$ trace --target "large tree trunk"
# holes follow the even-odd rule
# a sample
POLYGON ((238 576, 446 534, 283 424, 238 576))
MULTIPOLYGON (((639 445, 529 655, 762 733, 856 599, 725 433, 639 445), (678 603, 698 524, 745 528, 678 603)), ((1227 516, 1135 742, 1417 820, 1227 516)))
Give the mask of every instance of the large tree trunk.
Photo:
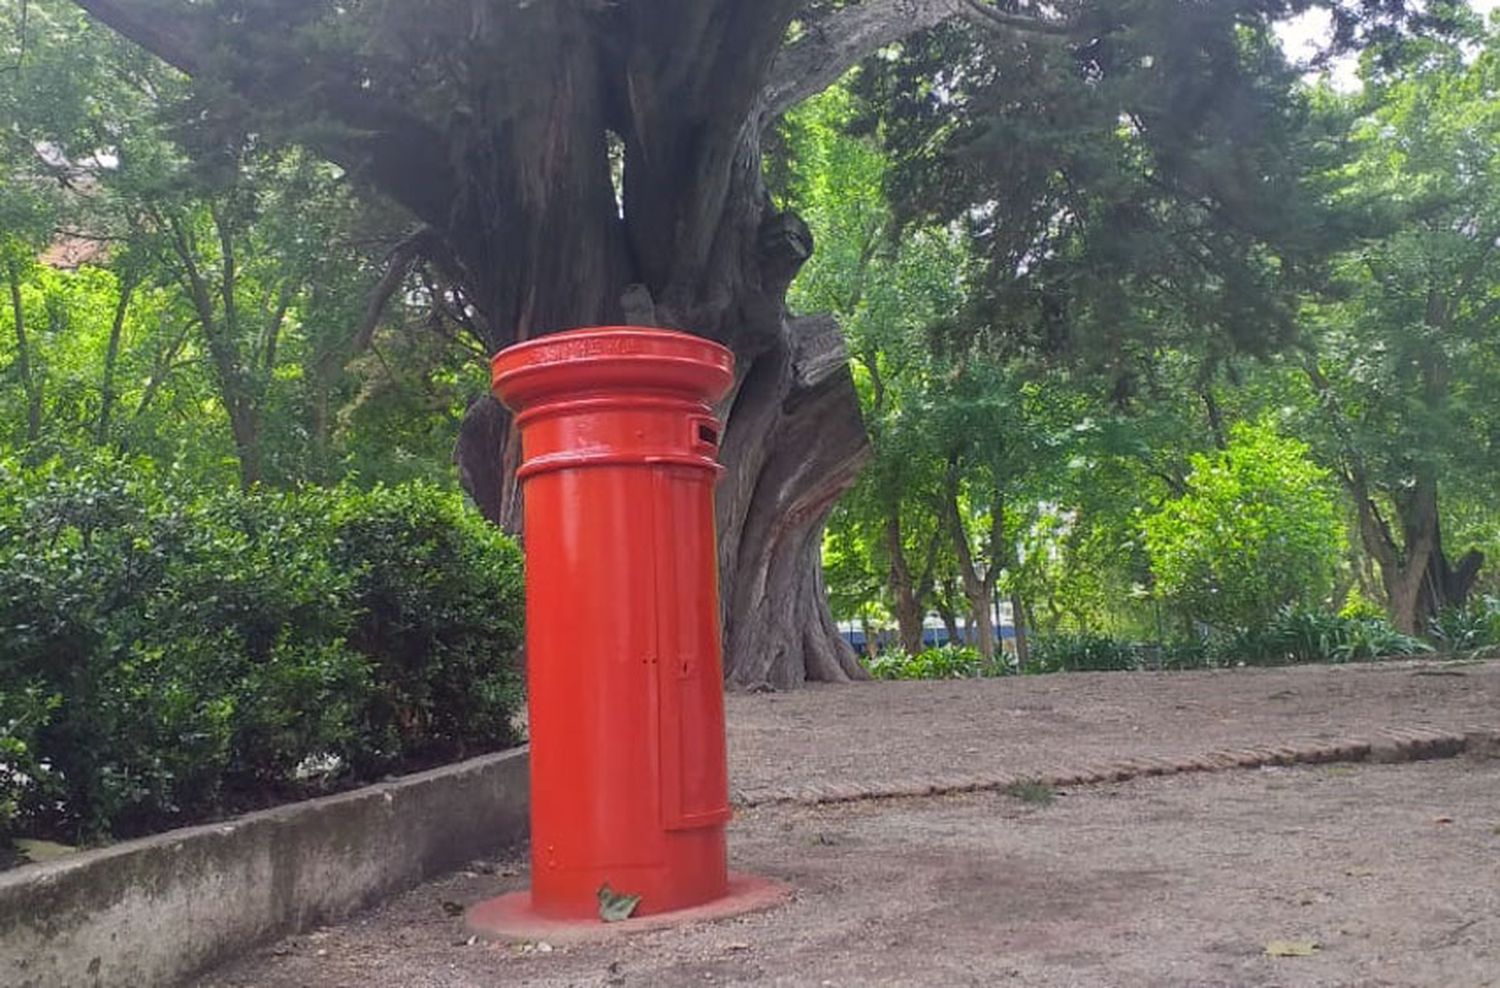
POLYGON ((822 533, 836 500, 853 482, 869 451, 841 335, 832 318, 797 319, 786 325, 785 346, 760 355, 748 366, 730 403, 722 452, 727 471, 718 491, 719 547, 727 680, 734 685, 787 687, 807 680, 834 681, 864 676, 852 650, 839 634, 827 604, 821 564, 822 533))
MULTIPOLYGON (((726 343, 737 355, 737 384, 722 410, 726 425, 720 456, 727 469, 716 495, 726 678, 731 685, 786 687, 806 681, 858 678, 864 674, 828 611, 820 561, 822 531, 835 500, 853 481, 868 451, 842 338, 832 319, 790 319, 784 307, 785 290, 812 248, 805 224, 773 208, 762 184, 759 141, 762 111, 752 79, 732 75, 717 82, 685 71, 701 52, 668 49, 674 71, 644 56, 646 38, 626 62, 618 89, 595 78, 610 63, 578 43, 580 8, 542 5, 524 23, 537 33, 530 50, 563 60, 529 98, 533 110, 515 125, 551 149, 546 161, 537 162, 534 143, 516 142, 514 169, 545 168, 513 197, 510 228, 529 246, 529 272, 484 260, 499 235, 472 230, 451 235, 462 285, 471 286, 491 328, 485 343, 492 347, 582 325, 626 321, 679 328, 726 343), (621 134, 625 150, 621 208, 614 197, 605 145, 606 129, 621 134), (597 97, 627 90, 633 97, 627 106, 597 97)), ((479 399, 468 410, 456 454, 463 482, 488 516, 511 529, 519 524, 518 450, 507 414, 489 399, 479 399)), ((767 28, 764 10, 720 10, 724 23, 706 23, 698 10, 673 30, 724 32, 724 40, 747 47, 747 58, 769 57, 782 28, 767 28)))

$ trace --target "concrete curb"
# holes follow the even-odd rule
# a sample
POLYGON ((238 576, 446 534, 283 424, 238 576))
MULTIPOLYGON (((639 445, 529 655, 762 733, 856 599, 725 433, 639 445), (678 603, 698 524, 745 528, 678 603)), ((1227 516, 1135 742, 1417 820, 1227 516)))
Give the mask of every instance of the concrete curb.
POLYGON ((96 988, 171 985, 264 941, 337 919, 432 876, 525 839, 529 807, 527 750, 520 749, 475 759, 345 793, 274 808, 216 824, 187 828, 0 873, 0 983, 12 988, 96 988))
POLYGON ((1366 738, 1294 739, 1283 743, 1214 750, 1202 755, 1157 757, 1141 756, 1071 768, 1052 766, 1034 773, 994 773, 894 781, 871 784, 822 783, 796 788, 737 791, 732 794, 733 804, 743 809, 774 804, 811 805, 999 790, 1029 782, 1056 788, 1126 781, 1144 777, 1262 767, 1355 762, 1394 763, 1454 757, 1464 753, 1500 758, 1500 728, 1471 726, 1460 732, 1415 726, 1384 729, 1366 738))

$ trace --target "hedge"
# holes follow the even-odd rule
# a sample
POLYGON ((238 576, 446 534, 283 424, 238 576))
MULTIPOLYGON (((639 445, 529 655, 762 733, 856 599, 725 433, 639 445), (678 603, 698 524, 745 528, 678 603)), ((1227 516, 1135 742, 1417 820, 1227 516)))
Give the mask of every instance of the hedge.
POLYGON ((458 494, 422 484, 360 491, 349 487, 252 494, 189 491, 153 475, 148 467, 102 462, 82 467, 0 465, 0 840, 16 832, 76 842, 140 834, 515 743, 511 720, 522 695, 515 657, 522 631, 522 563, 516 545, 470 510, 458 494))

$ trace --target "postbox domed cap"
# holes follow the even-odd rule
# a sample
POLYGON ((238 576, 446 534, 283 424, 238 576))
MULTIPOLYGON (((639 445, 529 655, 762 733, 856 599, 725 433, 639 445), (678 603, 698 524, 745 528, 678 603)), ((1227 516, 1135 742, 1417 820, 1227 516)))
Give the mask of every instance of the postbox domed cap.
POLYGON ((493 394, 514 412, 521 412, 541 401, 569 394, 605 394, 624 391, 670 392, 711 404, 726 394, 733 381, 733 352, 712 341, 679 331, 627 326, 586 328, 547 335, 504 349, 491 360, 493 394))

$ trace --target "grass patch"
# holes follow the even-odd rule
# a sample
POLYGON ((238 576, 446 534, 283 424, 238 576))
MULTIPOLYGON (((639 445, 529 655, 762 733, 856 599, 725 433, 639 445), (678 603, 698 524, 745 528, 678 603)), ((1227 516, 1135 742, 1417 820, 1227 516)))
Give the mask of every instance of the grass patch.
POLYGON ((1013 783, 1005 787, 1004 794, 1029 805, 1041 807, 1049 806, 1054 802, 1056 794, 1052 788, 1040 780, 1021 780, 1013 783))

